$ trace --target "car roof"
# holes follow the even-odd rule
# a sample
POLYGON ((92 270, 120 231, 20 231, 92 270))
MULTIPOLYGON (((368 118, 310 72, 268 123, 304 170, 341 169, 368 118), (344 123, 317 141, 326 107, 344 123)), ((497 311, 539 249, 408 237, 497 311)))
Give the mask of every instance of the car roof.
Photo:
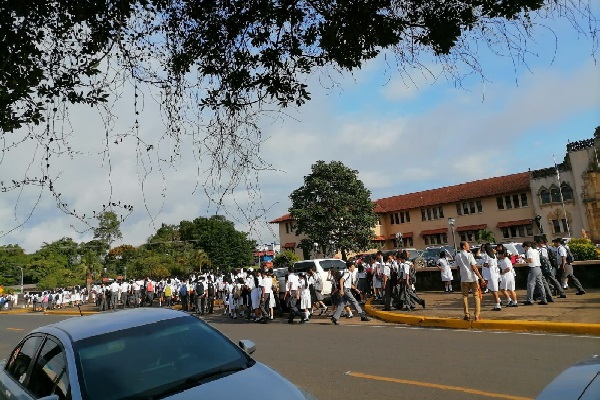
POLYGON ((194 318, 183 312, 164 308, 136 308, 126 310, 102 313, 86 316, 81 316, 68 319, 36 329, 32 332, 53 333, 54 330, 58 330, 70 337, 72 342, 76 342, 87 338, 112 332, 151 324, 158 321, 184 317, 194 318))

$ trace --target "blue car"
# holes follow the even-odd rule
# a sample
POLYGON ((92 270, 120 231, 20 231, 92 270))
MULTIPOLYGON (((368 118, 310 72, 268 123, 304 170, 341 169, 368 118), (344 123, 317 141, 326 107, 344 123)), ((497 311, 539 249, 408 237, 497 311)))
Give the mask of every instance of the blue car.
POLYGON ((249 357, 256 347, 249 341, 240 341, 239 347, 218 331, 199 319, 186 313, 169 309, 140 308, 73 318, 39 328, 28 334, 13 351, 8 359, 0 362, 0 399, 88 400, 149 399, 216 399, 220 398, 271 399, 314 399, 273 370, 249 357))

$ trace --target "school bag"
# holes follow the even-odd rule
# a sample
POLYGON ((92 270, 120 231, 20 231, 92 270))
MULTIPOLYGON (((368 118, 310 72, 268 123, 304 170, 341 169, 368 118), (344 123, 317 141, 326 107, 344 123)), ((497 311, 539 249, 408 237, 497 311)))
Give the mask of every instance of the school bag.
POLYGON ((565 246, 566 252, 567 250, 566 263, 568 264, 572 264, 575 260, 571 252, 569 247, 565 246))
POLYGON ((323 287, 323 283, 319 273, 315 273, 314 276, 314 282, 313 286, 315 291, 322 291, 323 287))
POLYGON ((235 285, 234 288, 234 299, 239 299, 241 295, 241 291, 239 287, 239 285, 235 285))
POLYGON ((203 296, 205 292, 204 285, 202 282, 198 282, 196 285, 195 292, 196 290, 196 295, 203 296))
MULTIPOLYGON (((540 255, 541 269, 543 274, 546 275, 550 275, 552 272, 552 266, 548 258, 549 257, 544 256, 541 250, 542 249, 538 249, 540 255)), ((552 251, 548 251, 549 254, 552 251)))
POLYGON ((148 281, 147 283, 146 290, 149 292, 153 292, 153 286, 152 281, 148 281))
POLYGON ((172 296, 172 289, 170 284, 167 284, 165 288, 165 292, 164 290, 165 296, 169 297, 172 296))

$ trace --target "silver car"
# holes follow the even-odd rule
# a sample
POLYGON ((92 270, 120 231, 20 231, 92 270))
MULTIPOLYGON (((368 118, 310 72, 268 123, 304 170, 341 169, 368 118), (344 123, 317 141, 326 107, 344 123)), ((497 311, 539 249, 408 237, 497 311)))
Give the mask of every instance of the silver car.
POLYGON ((273 399, 313 399, 274 370, 252 359, 249 354, 256 349, 251 341, 240 341, 239 348, 218 331, 196 317, 171 309, 139 308, 128 310, 73 318, 39 328, 29 333, 13 351, 8 359, 0 362, 0 399, 91 400, 146 399, 216 399, 220 398, 273 399))

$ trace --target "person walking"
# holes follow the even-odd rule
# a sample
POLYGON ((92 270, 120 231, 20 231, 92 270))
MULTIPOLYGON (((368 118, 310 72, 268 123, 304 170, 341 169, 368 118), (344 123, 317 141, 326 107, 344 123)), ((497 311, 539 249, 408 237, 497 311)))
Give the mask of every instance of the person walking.
POLYGON ((500 272, 498 266, 498 261, 496 257, 496 253, 491 244, 488 243, 483 246, 486 255, 484 263, 484 267, 487 268, 488 274, 488 279, 486 283, 487 289, 491 292, 495 302, 495 307, 491 310, 496 311, 501 311, 501 304, 500 299, 498 293, 498 288, 500 277, 500 272))
POLYGON ((498 261, 501 277, 500 290, 507 300, 506 307, 518 307, 517 296, 515 290, 515 275, 513 265, 509 257, 506 249, 497 252, 498 261))
POLYGON ((552 264, 550 260, 551 250, 548 249, 546 241, 543 237, 537 237, 536 243, 538 250, 540 254, 540 259, 542 266, 542 273, 543 277, 547 283, 545 285, 551 284, 555 291, 559 296, 559 298, 565 298, 567 297, 560 283, 556 278, 556 270, 552 264))
POLYGON ((370 319, 361 308, 358 302, 352 293, 352 289, 356 289, 356 285, 353 281, 355 265, 354 261, 347 261, 347 266, 348 270, 343 273, 339 280, 338 289, 340 291, 341 299, 338 303, 335 311, 330 321, 335 325, 338 325, 338 321, 347 303, 351 303, 354 307, 359 315, 361 315, 361 321, 369 321, 370 319))
POLYGON ((459 269, 461 281, 461 289, 463 302, 464 318, 466 320, 470 320, 470 314, 468 302, 468 297, 470 291, 475 299, 475 320, 481 320, 481 310, 480 287, 479 282, 483 282, 483 278, 477 266, 475 259, 470 251, 470 247, 469 243, 465 241, 460 241, 460 251, 455 258, 459 269))
POLYGON ((439 258, 437 262, 437 267, 441 272, 441 279, 444 285, 444 293, 452 293, 452 274, 451 269, 449 263, 447 259, 447 255, 445 250, 440 251, 440 252, 439 258))
POLYGON ((214 305, 216 290, 215 285, 213 282, 213 278, 210 274, 208 277, 207 288, 207 312, 208 314, 212 314, 214 310, 214 305))
POLYGON ((572 264, 573 258, 563 241, 559 237, 553 240, 554 245, 557 249, 557 256, 559 267, 559 271, 562 272, 562 281, 567 283, 569 278, 571 279, 577 290, 576 295, 583 295, 586 293, 583 288, 579 280, 575 277, 572 264))
POLYGON ((526 261, 529 265, 529 271, 527 281, 527 298, 523 305, 529 306, 534 305, 534 293, 537 286, 537 289, 540 294, 540 298, 539 305, 548 305, 545 289, 543 285, 541 267, 540 254, 535 247, 534 243, 530 241, 527 241, 522 244, 525 250, 525 255, 526 261))
POLYGON ((288 303, 288 307, 290 312, 288 320, 288 324, 293 324, 294 317, 298 317, 302 320, 304 317, 298 309, 297 305, 300 300, 301 296, 301 292, 299 289, 299 281, 298 277, 294 272, 292 266, 288 266, 288 274, 286 286, 286 296, 288 303))

